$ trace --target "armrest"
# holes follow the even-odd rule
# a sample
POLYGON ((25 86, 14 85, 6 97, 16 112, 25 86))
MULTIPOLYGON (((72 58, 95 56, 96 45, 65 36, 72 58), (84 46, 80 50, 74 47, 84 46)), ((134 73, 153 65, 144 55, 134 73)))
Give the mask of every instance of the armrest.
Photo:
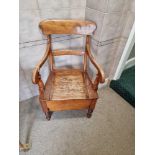
POLYGON ((100 83, 104 83, 105 81, 105 75, 103 70, 102 69, 97 63, 95 59, 92 54, 91 55, 89 40, 90 42, 90 38, 88 35, 89 38, 87 38, 86 51, 89 58, 91 62, 97 70, 98 71, 99 81, 100 83))
POLYGON ((32 80, 33 84, 37 84, 39 81, 40 75, 39 70, 40 69, 36 67, 32 72, 32 80))
POLYGON ((39 74, 40 69, 46 61, 48 57, 50 50, 50 43, 48 42, 46 51, 43 57, 39 62, 34 69, 32 73, 32 82, 35 84, 37 84, 41 78, 40 73, 39 74))

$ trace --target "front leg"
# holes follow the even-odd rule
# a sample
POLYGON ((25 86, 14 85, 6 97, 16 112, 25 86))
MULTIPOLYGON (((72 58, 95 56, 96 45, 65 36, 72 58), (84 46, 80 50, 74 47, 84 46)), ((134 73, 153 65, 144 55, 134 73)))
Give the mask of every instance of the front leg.
POLYGON ((44 101, 41 99, 40 98, 40 103, 42 108, 42 112, 43 111, 45 115, 47 120, 50 120, 51 118, 52 112, 50 111, 49 110, 47 107, 46 101, 44 101))
POLYGON ((95 108, 96 103, 97 99, 93 99, 95 100, 92 100, 92 102, 89 107, 88 109, 87 118, 91 118, 93 111, 95 108))
POLYGON ((89 108, 88 110, 87 117, 87 118, 91 118, 93 111, 94 110, 89 108))
POLYGON ((45 114, 47 120, 50 120, 51 116, 51 113, 48 108, 45 100, 44 99, 44 85, 42 79, 41 81, 41 77, 39 73, 38 80, 39 94, 39 98, 42 109, 45 114))
POLYGON ((53 112, 51 111, 47 111, 49 112, 45 112, 46 119, 49 120, 51 119, 51 116, 53 112))

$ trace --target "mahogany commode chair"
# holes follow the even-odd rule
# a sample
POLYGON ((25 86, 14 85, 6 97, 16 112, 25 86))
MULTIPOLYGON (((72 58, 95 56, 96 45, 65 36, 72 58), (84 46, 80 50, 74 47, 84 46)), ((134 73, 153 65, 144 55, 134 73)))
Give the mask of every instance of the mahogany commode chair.
POLYGON ((97 63, 92 55, 90 51, 90 37, 96 29, 96 24, 90 21, 76 20, 45 20, 40 22, 39 26, 43 33, 43 34, 47 36, 47 46, 46 51, 43 57, 39 63, 38 63, 33 71, 32 80, 33 84, 38 84, 39 90, 39 98, 43 112, 45 113, 47 120, 50 120, 52 112, 57 111, 67 110, 71 110, 88 109, 87 117, 90 118, 95 107, 96 102, 98 97, 97 91, 99 83, 104 83, 105 79, 103 70, 101 68, 97 63), (52 44, 51 35, 54 34, 69 34, 86 35, 86 42, 85 51, 77 50, 52 50, 52 44), (65 55, 74 55, 83 57, 83 69, 59 69, 55 67, 54 60, 54 56, 62 56, 65 55), (50 73, 46 82, 44 86, 40 73, 39 74, 40 69, 48 58, 51 66, 50 73), (94 81, 92 81, 88 74, 87 69, 88 68, 87 63, 87 58, 93 64, 97 71, 96 77, 94 81))

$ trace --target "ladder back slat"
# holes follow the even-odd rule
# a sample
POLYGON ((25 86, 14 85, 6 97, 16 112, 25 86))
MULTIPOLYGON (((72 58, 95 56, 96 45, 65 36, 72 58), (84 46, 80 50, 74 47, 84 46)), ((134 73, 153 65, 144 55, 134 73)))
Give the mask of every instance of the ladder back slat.
POLYGON ((57 56, 68 55, 74 55, 81 56, 85 54, 85 52, 84 51, 72 50, 60 50, 62 51, 58 50, 54 50, 53 52, 52 50, 53 56, 57 56))

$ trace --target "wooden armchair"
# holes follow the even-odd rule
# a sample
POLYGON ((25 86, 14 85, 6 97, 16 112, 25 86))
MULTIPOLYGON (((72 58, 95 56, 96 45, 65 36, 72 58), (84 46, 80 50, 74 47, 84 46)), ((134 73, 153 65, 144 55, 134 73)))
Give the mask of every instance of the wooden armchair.
POLYGON ((45 20, 40 22, 39 26, 43 33, 43 34, 47 36, 47 48, 45 53, 43 57, 39 63, 38 63, 33 71, 32 80, 33 84, 38 84, 39 88, 39 97, 42 109, 46 116, 46 120, 50 120, 52 112, 56 111, 69 110, 88 109, 87 117, 90 118, 95 107, 96 102, 98 97, 97 92, 99 82, 100 83, 104 83, 105 79, 103 70, 101 68, 97 63, 92 55, 90 51, 90 37, 96 29, 96 24, 90 21, 74 20, 45 20), (75 34, 86 35, 86 44, 85 51, 75 50, 52 50, 52 44, 51 35, 54 34, 75 34), (54 60, 54 56, 62 56, 65 55, 74 55, 83 57, 83 69, 59 69, 55 67, 54 60), (51 67, 51 71, 45 84, 45 86, 43 82, 39 73, 40 69, 45 62, 49 58, 50 63, 51 67), (96 79, 92 82, 87 72, 87 61, 88 57, 97 70, 96 79))

